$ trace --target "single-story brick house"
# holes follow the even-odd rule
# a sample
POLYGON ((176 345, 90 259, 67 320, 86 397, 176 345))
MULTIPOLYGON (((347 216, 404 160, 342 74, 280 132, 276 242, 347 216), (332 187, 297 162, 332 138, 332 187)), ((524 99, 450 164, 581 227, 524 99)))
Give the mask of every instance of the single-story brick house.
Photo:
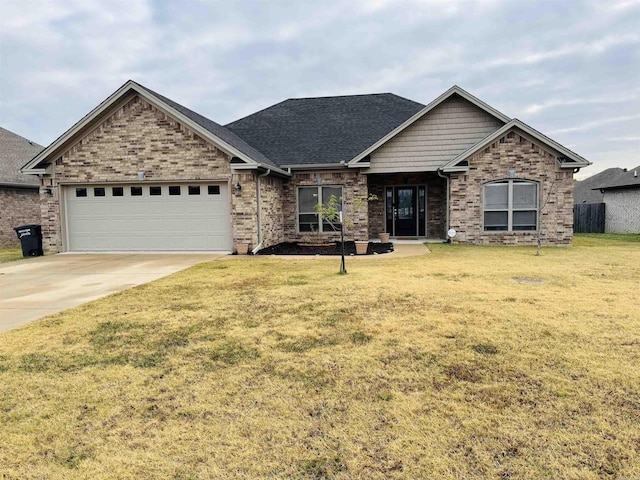
POLYGON ((315 212, 315 205, 333 194, 343 199, 344 212, 354 223, 347 236, 364 241, 386 230, 394 238, 445 239, 450 228, 457 232, 452 241, 476 244, 533 244, 540 228, 545 245, 567 245, 572 241, 573 174, 590 162, 518 120, 511 119, 455 85, 426 106, 392 94, 290 99, 224 126, 218 124, 130 80, 24 166, 23 172, 40 176, 45 252, 180 250, 231 251, 238 242, 249 243, 253 251, 281 242, 315 237, 324 239, 337 237, 315 212), (378 201, 362 202, 371 194, 377 195, 378 201))
POLYGON ((39 188, 40 182, 37 178, 23 174, 20 170, 23 165, 45 148, 6 129, 0 127, 0 248, 11 247, 19 245, 19 240, 13 228, 27 224, 40 224, 40 209, 39 188))

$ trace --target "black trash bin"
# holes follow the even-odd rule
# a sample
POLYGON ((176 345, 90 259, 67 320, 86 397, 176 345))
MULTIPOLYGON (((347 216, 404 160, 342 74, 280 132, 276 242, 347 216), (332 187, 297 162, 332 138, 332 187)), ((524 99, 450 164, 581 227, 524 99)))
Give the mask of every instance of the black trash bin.
POLYGON ((39 256, 43 256, 41 225, 26 225, 14 228, 21 242, 23 257, 39 256))

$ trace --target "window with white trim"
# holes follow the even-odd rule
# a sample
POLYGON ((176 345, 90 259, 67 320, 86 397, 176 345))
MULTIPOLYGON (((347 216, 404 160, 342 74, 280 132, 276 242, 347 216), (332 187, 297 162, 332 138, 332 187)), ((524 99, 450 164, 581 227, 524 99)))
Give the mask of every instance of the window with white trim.
POLYGON ((298 228, 298 232, 332 232, 334 230, 328 222, 321 222, 321 216, 316 210, 316 205, 321 204, 327 204, 332 195, 336 197, 341 203, 342 195, 342 187, 338 186, 311 186, 309 187, 298 187, 298 202, 297 206, 298 228))
POLYGON ((525 231, 537 229, 538 206, 538 184, 534 182, 521 180, 506 180, 484 184, 484 231, 525 231))

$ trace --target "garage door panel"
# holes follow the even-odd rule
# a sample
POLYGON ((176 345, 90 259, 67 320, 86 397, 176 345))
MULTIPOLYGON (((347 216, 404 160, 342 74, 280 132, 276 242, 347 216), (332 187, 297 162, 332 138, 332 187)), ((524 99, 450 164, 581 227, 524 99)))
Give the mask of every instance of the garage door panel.
POLYGON ((231 247, 229 200, 226 184, 217 185, 221 194, 208 195, 207 184, 200 186, 200 195, 188 195, 188 185, 180 185, 181 195, 168 195, 168 185, 161 186, 161 195, 150 195, 150 186, 144 184, 141 196, 131 196, 131 185, 123 185, 123 196, 113 196, 113 187, 96 185, 65 188, 65 208, 67 223, 68 250, 73 251, 198 251, 229 251, 231 247), (105 197, 94 197, 94 187, 105 187, 105 197), (76 196, 76 188, 87 188, 87 197, 76 196))

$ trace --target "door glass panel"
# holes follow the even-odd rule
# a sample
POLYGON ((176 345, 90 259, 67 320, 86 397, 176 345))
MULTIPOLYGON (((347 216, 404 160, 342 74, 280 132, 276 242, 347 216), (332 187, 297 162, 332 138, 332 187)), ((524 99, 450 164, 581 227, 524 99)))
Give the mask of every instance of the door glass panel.
POLYGON ((397 216, 398 220, 409 220, 414 218, 414 208, 413 189, 401 188, 403 189, 398 189, 397 198, 398 196, 398 212, 397 216))
POLYGON ((425 236, 426 224, 426 196, 425 187, 422 186, 418 188, 418 236, 425 236))

